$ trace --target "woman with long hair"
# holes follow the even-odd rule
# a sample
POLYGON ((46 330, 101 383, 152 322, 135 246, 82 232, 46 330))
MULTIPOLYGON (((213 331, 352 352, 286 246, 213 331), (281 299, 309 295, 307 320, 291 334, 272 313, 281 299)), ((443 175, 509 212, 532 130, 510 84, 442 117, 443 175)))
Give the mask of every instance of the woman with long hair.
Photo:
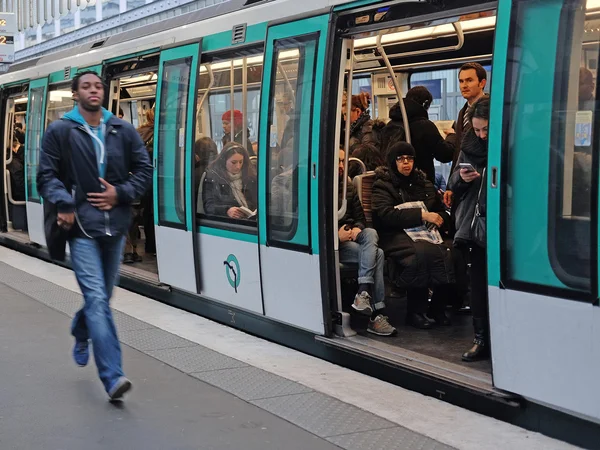
POLYGON ((486 171, 488 155, 488 133, 490 102, 489 97, 483 97, 474 103, 471 108, 470 119, 471 127, 463 138, 460 153, 457 162, 457 168, 451 176, 447 188, 452 191, 457 204, 455 215, 456 232, 454 239, 454 246, 464 253, 470 255, 471 267, 470 277, 471 291, 471 309, 473 314, 474 338, 472 347, 461 356, 464 361, 469 362, 489 358, 490 354, 489 343, 487 270, 486 247, 486 182, 487 176, 486 171))
POLYGON ((203 194, 204 209, 206 214, 244 220, 250 216, 246 211, 255 211, 257 206, 257 187, 254 167, 250 162, 247 150, 237 142, 229 142, 223 149, 216 160, 211 164, 207 170, 202 190, 203 194))

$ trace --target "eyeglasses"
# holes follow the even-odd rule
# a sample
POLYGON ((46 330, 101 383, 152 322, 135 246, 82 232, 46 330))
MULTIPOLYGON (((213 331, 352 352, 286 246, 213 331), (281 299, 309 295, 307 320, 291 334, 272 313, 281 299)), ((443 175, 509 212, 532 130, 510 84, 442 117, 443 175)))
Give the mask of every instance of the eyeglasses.
POLYGON ((404 155, 400 155, 396 157, 396 161, 399 162, 404 162, 404 161, 408 162, 412 162, 416 159, 415 158, 414 156, 404 155))

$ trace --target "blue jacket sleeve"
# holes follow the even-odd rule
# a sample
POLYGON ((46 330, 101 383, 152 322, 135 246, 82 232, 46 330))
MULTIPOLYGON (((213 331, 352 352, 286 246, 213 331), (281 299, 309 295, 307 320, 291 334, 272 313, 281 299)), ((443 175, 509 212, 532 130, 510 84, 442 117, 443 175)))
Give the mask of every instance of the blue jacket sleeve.
POLYGON ((153 167, 150 162, 147 150, 140 136, 135 130, 131 129, 130 133, 130 140, 126 145, 131 145, 128 171, 130 174, 128 178, 125 182, 115 186, 117 193, 119 204, 129 204, 143 196, 151 184, 153 172, 153 167))
POLYGON ((73 212, 75 209, 75 203, 70 192, 69 193, 64 183, 59 178, 61 162, 61 147, 59 129, 59 124, 51 125, 44 135, 40 151, 40 159, 37 177, 37 186, 42 198, 57 205, 58 212, 63 213, 73 212))

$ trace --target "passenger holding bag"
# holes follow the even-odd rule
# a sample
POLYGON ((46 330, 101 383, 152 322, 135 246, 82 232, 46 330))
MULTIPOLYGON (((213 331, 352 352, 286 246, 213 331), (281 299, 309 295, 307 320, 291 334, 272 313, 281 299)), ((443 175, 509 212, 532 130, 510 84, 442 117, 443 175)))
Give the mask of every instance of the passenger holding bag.
POLYGON ((454 194, 456 204, 455 215, 456 232, 453 243, 457 249, 470 257, 471 263, 470 281, 471 285, 471 305, 475 337, 472 348, 462 355, 462 359, 468 362, 488 358, 490 354, 489 348, 488 301, 486 245, 486 205, 487 201, 486 180, 486 171, 488 152, 489 97, 484 97, 473 104, 471 115, 472 127, 463 138, 461 150, 457 163, 457 169, 450 177, 448 187, 454 194))

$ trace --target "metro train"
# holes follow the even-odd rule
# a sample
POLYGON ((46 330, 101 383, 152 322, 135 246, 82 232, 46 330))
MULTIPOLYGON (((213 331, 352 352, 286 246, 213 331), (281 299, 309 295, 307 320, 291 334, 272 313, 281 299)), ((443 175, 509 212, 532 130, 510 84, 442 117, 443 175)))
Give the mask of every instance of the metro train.
MULTIPOLYGON (((164 302, 396 384, 589 448, 600 448, 600 323, 598 245, 600 114, 596 76, 600 54, 600 0, 425 1, 318 0, 232 1, 172 18, 151 27, 135 29, 11 65, 9 72, 0 75, 0 109, 5 151, 1 211, 5 224, 0 244, 47 260, 43 227, 43 202, 35 185, 42 137, 46 126, 73 107, 69 80, 81 70, 95 70, 107 84, 106 108, 138 127, 144 123, 148 110, 155 110, 153 152, 153 228, 141 227, 141 237, 156 243, 137 263, 123 265, 121 285, 164 302), (491 101, 487 194, 489 314, 492 360, 467 365, 459 359, 472 337, 469 315, 457 315, 453 328, 415 331, 397 320, 398 336, 388 338, 368 335, 364 320, 352 314, 346 291, 352 286, 354 268, 339 265, 337 227, 339 204, 338 150, 344 125, 341 112, 345 94, 371 93, 371 116, 387 120, 390 107, 412 86, 425 85, 434 95, 429 118, 439 123, 455 120, 464 102, 456 83, 459 66, 472 60, 486 67, 491 101), (257 212, 250 221, 213 216, 203 209, 201 174, 195 170, 195 147, 200 138, 211 137, 219 152, 228 137, 221 121, 239 111, 243 144, 250 152, 257 171, 257 212), (293 210, 285 214, 276 209, 271 192, 272 180, 283 171, 278 149, 292 108, 296 118, 290 165, 294 168, 286 196, 293 210), (24 129, 25 199, 18 198, 10 166, 14 157, 10 147, 16 127, 24 129), (593 91, 583 100, 580 73, 583 68, 594 77, 593 91)), ((406 305, 402 295, 389 292, 390 317, 399 317, 406 305)), ((365 173, 352 180, 358 187, 373 174, 365 173)), ((436 170, 447 176, 450 166, 436 162, 436 170)))

